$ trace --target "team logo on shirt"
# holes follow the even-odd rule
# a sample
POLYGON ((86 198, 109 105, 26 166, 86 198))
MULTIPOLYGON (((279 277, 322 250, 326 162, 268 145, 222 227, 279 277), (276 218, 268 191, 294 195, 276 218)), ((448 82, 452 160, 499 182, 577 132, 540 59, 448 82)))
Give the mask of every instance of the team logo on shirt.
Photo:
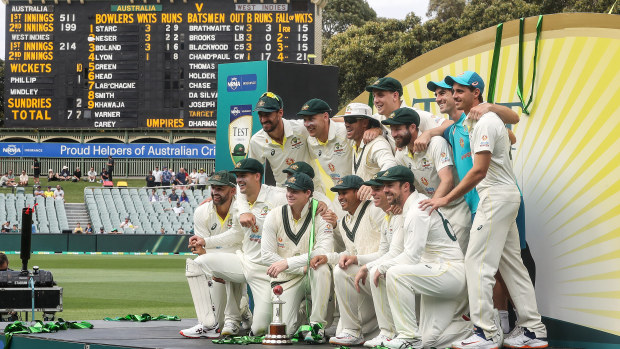
POLYGON ((291 146, 293 149, 297 149, 301 147, 302 145, 302 141, 296 136, 291 139, 291 146))
POLYGON ((280 237, 278 237, 278 247, 281 248, 285 248, 285 246, 283 242, 283 239, 280 237))
POLYGON ((272 149, 270 153, 272 157, 273 156, 275 155, 275 149, 272 149))
POLYGON ((269 211, 269 209, 266 205, 265 208, 264 206, 260 214, 263 217, 267 215, 269 211))
POLYGON ((211 226, 211 230, 212 230, 216 229, 217 225, 217 223, 215 223, 211 226))
POLYGON ((424 169, 425 167, 425 169, 430 167, 431 165, 431 163, 424 157, 422 160, 422 164, 421 164, 424 169))
POLYGON ((483 135, 482 138, 483 141, 487 140, 489 138, 485 135, 483 135))
POLYGON ((488 137, 486 135, 482 135, 481 140, 482 140, 479 145, 481 147, 488 147, 490 146, 488 141, 488 137))
POLYGON ((443 162, 448 162, 449 160, 449 158, 445 152, 442 152, 440 156, 440 161, 443 162))
MULTIPOLYGON (((259 230, 258 224, 257 226, 256 224, 251 227, 251 231, 254 233, 257 233, 259 230)), ((252 240, 254 241, 260 242, 260 239, 254 239, 256 240, 252 240)), ((252 239, 252 238, 250 239, 251 241, 252 239)))
POLYGON ((464 140, 461 136, 459 139, 459 144, 461 148, 464 148, 464 140))
POLYGON ((232 226, 233 222, 232 218, 230 218, 227 223, 227 228, 230 228, 232 226))
POLYGON ((293 164, 296 161, 292 158, 287 158, 285 161, 288 166, 289 164, 289 166, 293 164))
POLYGON ((335 171, 335 167, 331 162, 330 164, 329 162, 328 167, 331 172, 334 172, 335 171))
POLYGON ((334 152, 335 155, 342 155, 345 149, 344 148, 338 141, 335 145, 334 152))
POLYGON ((428 186, 429 182, 425 177, 422 177, 421 180, 422 184, 426 186, 428 186))

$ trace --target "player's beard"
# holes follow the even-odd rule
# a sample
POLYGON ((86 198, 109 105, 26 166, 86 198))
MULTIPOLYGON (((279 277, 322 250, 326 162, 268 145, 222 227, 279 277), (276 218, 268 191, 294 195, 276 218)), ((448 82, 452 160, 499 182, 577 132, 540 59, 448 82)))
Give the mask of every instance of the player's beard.
POLYGON ((224 203, 228 202, 229 196, 230 195, 214 194, 212 193, 211 195, 213 203, 215 206, 219 206, 224 204, 224 203))
POLYGON ((400 136, 394 138, 395 144, 397 148, 404 148, 411 142, 412 136, 408 129, 406 135, 400 136))

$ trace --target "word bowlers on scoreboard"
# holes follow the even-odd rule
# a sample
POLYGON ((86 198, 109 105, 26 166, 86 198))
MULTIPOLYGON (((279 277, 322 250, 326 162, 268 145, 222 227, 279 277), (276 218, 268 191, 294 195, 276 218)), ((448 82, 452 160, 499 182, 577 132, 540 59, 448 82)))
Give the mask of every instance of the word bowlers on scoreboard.
MULTIPOLYGON (((313 63, 315 47, 315 7, 310 0, 294 0, 283 3, 237 4, 232 0, 189 1, 185 2, 146 4, 129 4, 125 2, 98 1, 46 4, 11 1, 6 8, 6 31, 7 53, 5 67, 5 127, 36 128, 199 128, 216 129, 217 64, 255 60, 268 60, 303 63, 313 63)), ((230 81, 228 91, 245 91, 256 89, 257 82, 245 76, 243 80, 230 81)))

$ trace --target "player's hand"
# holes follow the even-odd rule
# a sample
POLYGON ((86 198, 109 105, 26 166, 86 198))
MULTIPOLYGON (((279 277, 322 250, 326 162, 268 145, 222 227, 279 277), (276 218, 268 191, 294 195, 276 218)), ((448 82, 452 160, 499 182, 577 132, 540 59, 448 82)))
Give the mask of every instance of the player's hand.
POLYGON ((286 259, 283 259, 279 261, 274 263, 268 268, 267 273, 270 277, 275 278, 279 275, 279 273, 287 269, 288 269, 288 264, 286 259))
POLYGON ((358 262, 357 256, 353 255, 344 255, 340 257, 339 263, 339 267, 344 270, 346 270, 348 267, 349 266, 353 264, 357 264, 358 262))
POLYGON ((390 212, 395 215, 401 214, 403 211, 402 207, 398 205, 391 205, 387 211, 388 213, 390 212))
POLYGON ((421 201, 419 207, 422 211, 426 211, 429 207, 430 208, 429 215, 435 210, 439 209, 438 208, 446 206, 449 202, 446 197, 441 197, 443 198, 436 198, 428 199, 421 201))
POLYGON ((198 244, 202 246, 203 246, 206 244, 204 238, 201 237, 197 235, 190 236, 188 248, 190 248, 195 245, 198 244))
POLYGON ((242 214, 241 214, 239 219, 242 226, 246 228, 250 228, 254 226, 256 222, 256 218, 255 217, 252 213, 247 212, 242 214))
POLYGON ((368 270, 366 266, 367 265, 363 265, 358 271, 355 277, 354 284, 357 291, 359 293, 361 292, 359 283, 361 282, 364 286, 366 283, 366 279, 368 275, 368 270))
POLYGON ((414 152, 421 152, 426 151, 426 150, 431 139, 430 132, 426 131, 420 134, 414 142, 414 152))
POLYGON ((321 265, 327 263, 327 259, 328 260, 326 255, 317 255, 319 256, 314 256, 310 261, 310 267, 315 270, 321 265))
POLYGON ((357 196, 360 201, 369 200, 371 197, 372 187, 366 185, 362 185, 359 189, 357 193, 357 196))
POLYGON ((338 218, 336 214, 332 211, 330 210, 326 210, 321 216, 322 218, 334 228, 337 226, 337 222, 338 218))
POLYGON ((367 144, 382 134, 382 129, 378 127, 374 127, 374 128, 369 129, 364 132, 363 139, 364 143, 367 144))
POLYGON ((223 284, 227 283, 226 282, 225 280, 217 277, 212 276, 214 277, 212 277, 213 281, 223 284))
POLYGON ((319 201, 317 205, 317 209, 316 213, 317 215, 321 215, 327 211, 328 211, 328 209, 327 204, 321 201, 319 201))
POLYGON ((478 121, 482 116, 483 115, 491 111, 491 106, 494 104, 490 103, 484 103, 476 106, 472 108, 467 116, 467 118, 472 120, 474 121, 478 121))
POLYGON ((377 269, 373 277, 373 282, 376 287, 378 287, 379 278, 383 276, 385 276, 377 269))

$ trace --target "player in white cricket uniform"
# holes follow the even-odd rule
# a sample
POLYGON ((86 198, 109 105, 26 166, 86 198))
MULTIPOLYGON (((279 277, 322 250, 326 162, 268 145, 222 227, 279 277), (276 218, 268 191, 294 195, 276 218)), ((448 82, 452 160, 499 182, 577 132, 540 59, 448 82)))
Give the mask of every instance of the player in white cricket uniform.
MULTIPOLYGON (((286 203, 286 198, 281 189, 266 185, 261 185, 261 178, 264 170, 262 164, 254 159, 244 159, 237 163, 232 171, 237 174, 237 184, 240 191, 244 193, 249 201, 250 211, 256 218, 254 225, 248 228, 242 227, 238 216, 233 217, 233 227, 226 232, 197 242, 202 244, 207 248, 214 246, 227 246, 231 243, 241 240, 241 249, 233 253, 216 253, 200 255, 196 260, 202 270, 209 274, 228 282, 241 284, 246 282, 250 287, 254 302, 254 312, 251 330, 254 335, 261 335, 265 333, 271 320, 271 313, 272 309, 270 279, 267 273, 267 267, 262 264, 261 252, 262 229, 265 218, 271 209, 286 203)), ((205 320, 201 320, 205 326, 212 326, 216 321, 213 315, 205 320)), ((210 299, 206 302, 210 305, 210 299)))
MULTIPOLYGON (((431 197, 441 197, 447 194, 453 188, 457 178, 450 149, 446 140, 439 136, 432 137, 427 149, 418 152, 414 152, 414 144, 419 134, 418 128, 420 120, 418 113, 414 110, 409 108, 399 108, 394 112, 392 117, 383 121, 383 124, 390 125, 391 133, 395 140, 397 148, 395 156, 398 163, 410 169, 413 173, 422 194, 431 197)), ((461 198, 443 208, 441 214, 444 214, 452 226, 464 254, 467 249, 467 244, 471 227, 471 213, 465 199, 461 198)))
MULTIPOLYGON (((520 256, 519 237, 515 220, 520 204, 520 194, 516 184, 509 153, 510 143, 505 126, 497 114, 490 112, 482 116, 478 122, 468 125, 470 141, 474 155, 472 168, 458 185, 445 197, 423 201, 421 207, 436 209, 444 206, 476 187, 480 200, 470 235, 470 239, 465 260, 471 319, 475 327, 473 335, 466 339, 453 343, 454 348, 492 348, 501 347, 503 334, 494 321, 494 315, 492 294, 495 281, 494 276, 499 268, 518 313, 518 325, 504 340, 504 346, 514 348, 543 348, 548 346, 546 338, 546 329, 538 312, 533 285, 520 256)), ((485 84, 476 72, 467 71, 458 76, 449 76, 444 80, 453 87, 453 96, 457 107, 467 114, 472 107, 479 104, 480 88, 485 84)))
POLYGON ((373 311, 373 306, 370 287, 362 287, 362 292, 358 293, 354 284, 355 277, 361 266, 358 259, 364 256, 373 255, 377 252, 381 238, 381 227, 384 221, 384 211, 379 207, 375 206, 371 200, 359 200, 357 191, 365 183, 361 178, 355 175, 344 176, 331 190, 338 193, 338 200, 346 214, 339 220, 337 228, 345 243, 345 251, 328 255, 327 261, 330 265, 334 265, 334 282, 340 315, 340 321, 336 336, 330 339, 330 343, 349 346, 364 343, 364 333, 373 335, 377 328, 377 323, 373 311))
POLYGON ((331 272, 327 265, 321 265, 315 268, 307 268, 310 258, 316 255, 324 255, 329 253, 333 250, 332 226, 317 215, 313 208, 312 194, 314 187, 310 177, 302 173, 296 173, 285 181, 288 204, 274 208, 267 216, 263 228, 263 237, 261 249, 263 263, 269 265, 267 273, 271 278, 271 286, 280 285, 285 289, 280 298, 284 301, 282 318, 287 326, 287 333, 291 335, 296 332, 298 323, 299 307, 308 290, 304 280, 308 278, 312 300, 312 309, 309 317, 310 325, 322 327, 314 337, 309 333, 304 340, 308 342, 323 343, 325 339, 324 328, 327 322, 331 272))
POLYGON ((384 137, 377 137, 367 143, 363 140, 365 131, 371 128, 376 127, 380 124, 372 115, 372 110, 366 105, 362 103, 352 103, 346 106, 344 117, 347 139, 351 140, 353 149, 352 173, 362 178, 364 181, 369 180, 378 172, 394 166, 396 163, 393 154, 392 148, 388 142, 384 137))
MULTIPOLYGON (((420 151, 425 150, 431 138, 430 130, 435 128, 439 135, 443 134, 444 130, 452 123, 446 123, 446 119, 442 117, 437 117, 426 111, 407 106, 403 99, 403 88, 401 83, 397 80, 391 77, 384 77, 377 80, 372 84, 366 87, 366 91, 370 92, 373 96, 373 103, 378 112, 374 116, 377 120, 382 121, 390 118, 392 113, 397 109, 407 107, 415 110, 420 117, 419 129, 422 133, 416 141, 414 145, 414 151, 420 151)), ((395 149, 395 143, 390 131, 390 126, 382 123, 384 137, 388 140, 393 149, 395 149)))
POLYGON ((468 331, 469 325, 462 317, 467 297, 463 254, 447 222, 436 212, 430 215, 418 208, 419 202, 427 197, 413 189, 414 175, 406 166, 396 166, 386 171, 377 181, 385 183, 384 191, 390 204, 395 205, 403 205, 404 223, 404 250, 400 255, 379 265, 372 279, 375 284, 382 275, 386 275, 388 299, 397 334, 395 338, 382 344, 393 349, 441 347, 445 346, 468 331), (418 326, 415 312, 416 294, 420 295, 420 318, 418 326))

